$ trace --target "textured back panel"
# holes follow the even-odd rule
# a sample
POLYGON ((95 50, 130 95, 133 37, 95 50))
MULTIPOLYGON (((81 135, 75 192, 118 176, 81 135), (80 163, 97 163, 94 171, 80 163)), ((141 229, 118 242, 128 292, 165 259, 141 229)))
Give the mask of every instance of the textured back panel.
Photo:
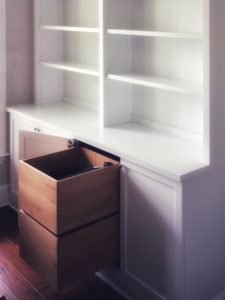
POLYGON ((117 28, 128 29, 160 31, 183 32, 202 32, 203 28, 203 0, 164 0, 115 0, 107 2, 110 4, 108 6, 108 24, 109 28, 117 28))
POLYGON ((39 99, 37 99, 38 103, 57 102, 62 101, 63 95, 63 71, 59 70, 52 69, 44 66, 40 66, 40 84, 39 99))
POLYGON ((99 109, 99 79, 95 77, 69 72, 64 72, 64 101, 73 104, 89 109, 96 111, 100 110, 99 109))
POLYGON ((143 87, 134 86, 132 95, 133 97, 133 109, 132 120, 138 123, 148 126, 155 126, 155 122, 166 127, 177 129, 184 131, 189 131, 193 134, 201 135, 203 130, 203 118, 202 114, 203 110, 203 102, 201 98, 197 97, 178 94, 170 92, 163 91, 151 89, 143 87))

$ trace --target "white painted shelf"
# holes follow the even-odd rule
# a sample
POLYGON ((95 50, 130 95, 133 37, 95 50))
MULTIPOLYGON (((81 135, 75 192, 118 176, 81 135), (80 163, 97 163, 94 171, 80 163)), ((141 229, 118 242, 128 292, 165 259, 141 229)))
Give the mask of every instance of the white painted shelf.
POLYGON ((108 74, 107 77, 109 79, 128 83, 145 86, 163 90, 180 93, 184 94, 197 95, 201 95, 202 91, 202 87, 201 83, 198 83, 190 81, 172 79, 156 77, 152 77, 138 74, 134 73, 127 73, 125 74, 108 74))
POLYGON ((146 37, 163 37, 168 38, 187 39, 198 40, 202 40, 203 38, 202 34, 194 33, 189 33, 169 32, 152 31, 142 30, 135 30, 115 29, 107 29, 107 33, 109 34, 120 35, 141 36, 146 37))
POLYGON ((58 69, 73 72, 80 73, 95 76, 99 76, 99 72, 95 66, 87 65, 75 64, 70 62, 62 61, 51 62, 47 62, 41 61, 40 64, 47 67, 58 69))
POLYGON ((93 33, 99 33, 99 29, 97 28, 80 27, 64 26, 58 26, 46 25, 42 25, 41 24, 40 29, 44 30, 61 31, 69 31, 76 32, 93 33))

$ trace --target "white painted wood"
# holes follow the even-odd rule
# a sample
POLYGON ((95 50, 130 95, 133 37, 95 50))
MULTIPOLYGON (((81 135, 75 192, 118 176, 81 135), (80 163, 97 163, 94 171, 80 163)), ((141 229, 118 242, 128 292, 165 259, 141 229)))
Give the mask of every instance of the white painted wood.
POLYGON ((197 171, 208 166, 202 159, 202 147, 201 143, 192 141, 187 139, 182 139, 175 136, 132 123, 123 124, 114 127, 104 128, 99 128, 99 117, 97 113, 90 110, 86 110, 76 106, 63 103, 58 103, 53 106, 50 104, 46 104, 37 106, 33 105, 24 105, 8 108, 8 111, 23 118, 27 118, 33 122, 41 123, 46 127, 51 126, 58 130, 65 132, 68 136, 75 137, 80 140, 119 156, 120 157, 132 161, 137 164, 155 171, 160 174, 178 181, 182 180, 193 172, 197 171))
POLYGON ((100 45, 98 20, 99 12, 98 0, 89 1, 71 0, 66 1, 58 0, 54 1, 50 0, 45 1, 41 0, 34 0, 34 11, 35 19, 34 23, 35 41, 35 103, 49 103, 65 102, 96 111, 100 110, 99 100, 100 92, 99 82, 95 78, 100 76, 99 69, 99 49, 100 45), (89 78, 93 75, 93 79, 89 78))
POLYGON ((146 76, 139 74, 132 73, 128 74, 109 74, 107 75, 108 79, 120 81, 133 84, 141 85, 154 88, 159 89, 185 94, 197 95, 201 95, 202 91, 201 83, 191 82, 192 81, 177 80, 166 78, 154 77, 146 76))
POLYGON ((224 177, 225 152, 224 123, 224 89, 225 67, 224 63, 225 43, 223 28, 225 9, 224 0, 138 0, 35 0, 36 102, 40 105, 25 105, 12 108, 8 111, 16 118, 35 124, 44 131, 72 137, 119 156, 123 166, 121 188, 121 270, 116 267, 102 273, 104 278, 134 299, 147 300, 151 299, 186 300, 210 300, 225 289, 224 278, 225 273, 224 258, 225 241, 224 236, 224 177), (56 64, 61 61, 60 67, 46 66, 45 63, 56 64), (63 69, 64 61, 70 64, 63 69), (93 75, 85 71, 98 72, 93 75), (75 72, 69 68, 78 68, 75 72))
POLYGON ((200 300, 198 299, 211 300, 225 289, 225 284, 223 279, 225 272, 225 263, 224 259, 225 239, 224 231, 225 225, 224 213, 225 207, 224 197, 225 191, 225 187, 224 166, 220 165, 220 167, 214 167, 207 172, 193 177, 183 183, 183 193, 184 213, 183 218, 184 222, 185 252, 185 265, 186 299, 200 300))
POLYGON ((150 31, 144 30, 133 30, 115 29, 107 29, 107 33, 109 34, 124 35, 138 36, 159 37, 169 38, 186 39, 193 39, 202 40, 203 38, 201 34, 193 33, 187 33, 169 32, 150 31))
POLYGON ((69 31, 80 32, 95 33, 99 33, 99 29, 97 28, 93 28, 79 27, 63 26, 59 26, 45 25, 41 25, 40 28, 44 30, 48 30, 65 31, 69 31))
POLYGON ((35 131, 38 127, 36 123, 29 120, 29 121, 13 116, 10 116, 10 191, 11 195, 10 199, 11 203, 10 204, 15 207, 17 207, 18 182, 18 167, 19 159, 23 159, 20 157, 19 148, 19 134, 20 130, 35 131))
POLYGON ((32 138, 35 134, 39 136, 39 140, 43 134, 43 143, 47 141, 46 135, 68 138, 67 134, 61 130, 56 128, 50 124, 44 124, 31 119, 25 119, 11 114, 10 119, 10 195, 10 203, 12 207, 17 208, 18 206, 18 168, 19 160, 29 158, 35 156, 40 156, 48 153, 46 147, 40 147, 40 143, 38 147, 34 147, 35 140, 28 139, 32 133, 32 138), (24 132, 25 130, 26 134, 21 136, 21 132, 24 132))
POLYGON ((7 150, 6 143, 6 9, 5 4, 6 6, 5 0, 1 0, 0 3, 0 154, 4 154, 7 150))
POLYGON ((124 167, 122 174, 123 179, 122 194, 123 210, 121 211, 122 217, 123 240, 124 246, 122 254, 124 273, 154 294, 160 299, 183 299, 184 291, 184 270, 182 266, 183 255, 182 228, 182 210, 181 187, 174 182, 164 179, 124 161, 121 161, 124 167))
POLYGON ((91 66, 87 66, 83 65, 75 64, 63 61, 60 61, 56 62, 41 62, 41 65, 45 66, 62 70, 74 72, 95 76, 99 76, 99 72, 97 71, 95 67, 91 66))
POLYGON ((68 139, 65 137, 60 137, 59 135, 58 137, 56 131, 53 136, 49 131, 44 129, 42 130, 40 129, 36 132, 35 132, 20 130, 19 135, 19 155, 20 159, 27 159, 35 157, 37 157, 49 154, 67 149, 68 139))
POLYGON ((65 26, 86 27, 98 27, 98 0, 66 0, 68 1, 62 0, 37 0, 40 1, 40 7, 41 17, 40 21, 41 25, 65 26))
POLYGON ((122 87, 121 84, 115 85, 109 84, 109 89, 108 98, 104 101, 107 103, 105 116, 107 116, 106 125, 111 126, 116 125, 119 123, 132 122, 133 116, 138 115, 139 123, 143 125, 148 126, 157 122, 168 126, 167 132, 175 125, 176 129, 174 133, 181 131, 186 131, 185 137, 191 138, 197 134, 203 135, 203 53, 202 55, 203 43, 197 40, 173 39, 161 39, 163 38, 152 39, 148 37, 136 36, 110 35, 108 44, 109 48, 108 71, 107 78, 115 81, 133 85, 130 88, 129 85, 122 87), (152 91, 152 89, 168 92, 163 95, 152 91), (178 100, 179 94, 187 95, 186 99, 178 100), (138 114, 136 110, 138 106, 143 107, 143 113, 141 116, 139 108, 138 114), (168 107, 170 112, 166 109, 162 107, 168 107), (132 56, 127 58, 127 53, 132 56), (135 86, 141 86, 138 90, 135 86), (194 130, 191 124, 195 124, 194 130), (165 98, 169 101, 167 105, 165 98), (195 102, 192 100, 196 98, 195 102))
POLYGON ((187 0, 174 0, 165 2, 164 0, 142 0, 138 1, 132 0, 116 0, 108 2, 109 25, 108 28, 116 29, 135 30, 140 30, 176 32, 181 32, 202 33, 203 29, 202 21, 203 19, 203 8, 204 0, 197 1, 193 0, 185 1, 187 0))

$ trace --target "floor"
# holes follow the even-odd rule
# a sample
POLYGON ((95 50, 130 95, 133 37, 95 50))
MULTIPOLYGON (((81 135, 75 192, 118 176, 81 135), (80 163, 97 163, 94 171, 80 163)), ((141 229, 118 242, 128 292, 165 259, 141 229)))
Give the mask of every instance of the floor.
POLYGON ((19 257, 19 253, 17 215, 10 207, 0 208, 0 296, 6 296, 2 299, 13 300, 17 299, 20 300, 35 300, 39 299, 60 300, 125 300, 125 299, 118 294, 107 285, 94 275, 59 293, 57 293, 47 284, 19 257))

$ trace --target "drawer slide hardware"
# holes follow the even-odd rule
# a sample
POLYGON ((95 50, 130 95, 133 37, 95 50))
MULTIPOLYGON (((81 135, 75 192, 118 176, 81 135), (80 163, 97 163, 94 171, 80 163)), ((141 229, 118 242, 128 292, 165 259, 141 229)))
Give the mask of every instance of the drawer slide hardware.
POLYGON ((75 139, 69 139, 67 143, 67 145, 69 149, 74 148, 79 148, 81 143, 79 143, 81 142, 75 139))

